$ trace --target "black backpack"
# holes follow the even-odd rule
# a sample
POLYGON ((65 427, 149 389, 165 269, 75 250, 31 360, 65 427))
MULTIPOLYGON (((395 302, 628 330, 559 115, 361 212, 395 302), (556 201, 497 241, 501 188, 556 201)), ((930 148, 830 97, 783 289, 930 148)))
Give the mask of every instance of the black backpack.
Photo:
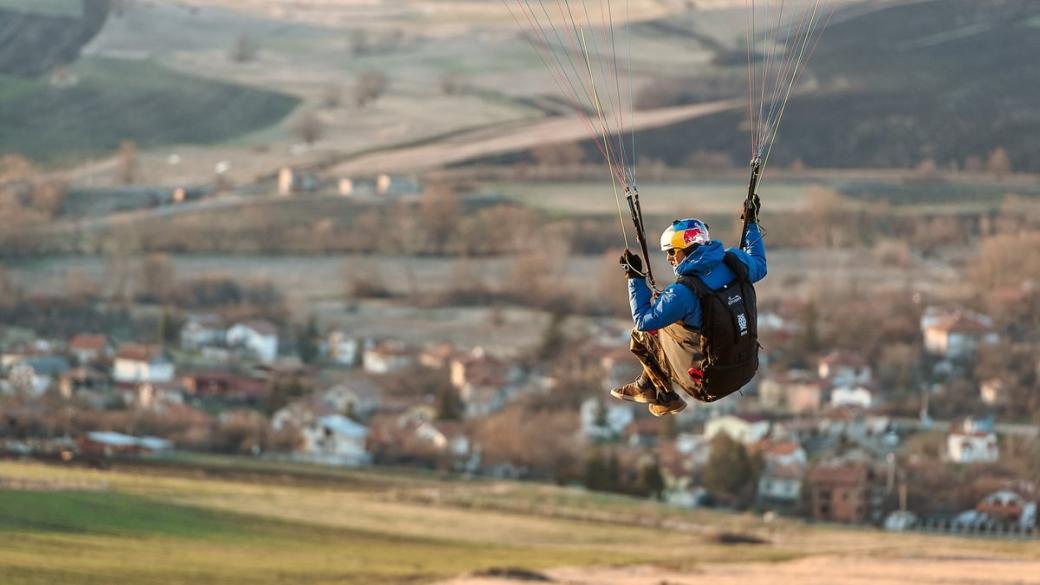
POLYGON ((753 378, 758 368, 758 341, 756 295, 754 288, 748 276, 748 268, 733 252, 726 252, 724 263, 737 275, 732 282, 713 292, 698 276, 681 276, 677 281, 693 291, 699 300, 702 309, 701 352, 704 357, 701 368, 691 368, 689 374, 695 381, 699 378, 702 394, 698 399, 708 402, 716 401, 739 390, 753 378))

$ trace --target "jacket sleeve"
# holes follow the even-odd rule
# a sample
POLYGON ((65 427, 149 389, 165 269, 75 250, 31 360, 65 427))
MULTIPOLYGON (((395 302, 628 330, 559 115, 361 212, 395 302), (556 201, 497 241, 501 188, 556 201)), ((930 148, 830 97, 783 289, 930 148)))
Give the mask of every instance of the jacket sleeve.
POLYGON ((684 286, 675 284, 668 286, 656 299, 652 299, 652 294, 644 279, 640 278, 629 279, 630 307, 635 328, 640 331, 654 331, 683 320, 689 320, 692 312, 698 312, 695 321, 699 319, 700 306, 692 292, 684 286))
POLYGON ((733 249, 741 260, 748 266, 749 272, 749 277, 752 282, 757 282, 763 279, 767 274, 767 263, 764 242, 764 237, 758 224, 752 224, 748 226, 747 245, 740 249, 733 249))

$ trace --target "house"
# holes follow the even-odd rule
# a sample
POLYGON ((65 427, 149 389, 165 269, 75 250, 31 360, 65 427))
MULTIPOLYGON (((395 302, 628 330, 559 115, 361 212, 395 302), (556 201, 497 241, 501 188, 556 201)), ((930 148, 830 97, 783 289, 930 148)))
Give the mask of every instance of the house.
POLYGON ((79 334, 71 338, 68 343, 68 352, 77 364, 84 365, 106 360, 109 356, 111 350, 107 338, 103 335, 79 334))
POLYGON ((796 462, 791 463, 767 462, 759 478, 756 495, 760 505, 793 508, 798 504, 801 498, 802 482, 805 470, 804 465, 796 462))
POLYGON ((626 426, 622 434, 627 443, 632 447, 640 447, 651 448, 655 446, 658 442, 661 430, 660 422, 655 418, 640 418, 634 420, 626 426))
POLYGON ((256 403, 268 392, 268 381, 266 377, 254 375, 243 375, 224 370, 208 370, 188 374, 182 377, 182 383, 187 393, 195 398, 213 398, 225 401, 256 403))
POLYGON ((809 473, 807 478, 809 505, 814 520, 847 523, 860 523, 872 519, 880 513, 881 493, 877 488, 877 476, 868 462, 864 461, 840 459, 833 459, 820 462, 809 473))
POLYGON ((357 377, 342 381, 316 393, 316 397, 330 412, 344 414, 350 412, 355 417, 362 419, 369 417, 379 408, 383 393, 383 388, 374 382, 364 378, 357 377))
POLYGON ((1028 500, 1016 492, 1004 489, 989 494, 976 505, 975 512, 983 514, 989 519, 1005 525, 1013 525, 1023 530, 1031 530, 1037 527, 1037 503, 1028 500))
POLYGON ((171 404, 184 404, 184 390, 178 382, 158 383, 143 382, 132 386, 124 386, 121 390, 120 394, 124 403, 136 409, 143 410, 161 411, 171 404))
POLYGON ((824 390, 824 384, 816 377, 806 371, 800 370, 790 370, 782 374, 767 376, 759 385, 759 405, 766 410, 781 410, 796 414, 818 412, 822 405, 824 390))
POLYGON ((52 388, 58 389, 57 382, 70 371, 70 365, 64 357, 52 355, 25 355, 23 356, 5 356, 5 363, 7 370, 7 378, 14 388, 33 396, 38 396, 42 395, 52 388))
POLYGON ((302 432, 302 445, 299 452, 299 458, 313 462, 334 465, 355 466, 367 464, 371 459, 366 449, 368 429, 344 416, 336 414, 321 417, 306 427, 302 432))
POLYGON ((240 348, 245 350, 250 354, 265 363, 271 363, 275 361, 278 355, 279 340, 277 328, 269 322, 261 320, 253 320, 236 324, 227 331, 226 339, 229 346, 240 348))
POLYGON ((448 367, 452 358, 456 355, 457 351, 455 345, 449 342, 430 344, 421 350, 418 359, 421 366, 431 369, 442 369, 448 367))
POLYGON ((409 368, 415 365, 416 361, 415 354, 402 342, 394 340, 387 340, 365 349, 362 356, 363 369, 367 372, 377 374, 386 374, 409 368))
POLYGON ((108 375, 100 370, 87 366, 80 366, 69 371, 59 380, 59 390, 63 398, 70 399, 74 398, 86 402, 95 408, 103 408, 106 400, 104 392, 110 385, 108 375))
POLYGON ((206 347, 223 345, 226 341, 227 331, 223 321, 218 315, 210 314, 189 314, 180 332, 180 347, 185 350, 196 350, 206 347))
POLYGON ((329 358, 335 363, 342 366, 352 367, 358 364, 360 356, 360 351, 361 345, 358 339, 350 336, 344 331, 336 330, 329 333, 327 341, 328 351, 329 358))
POLYGON ((1008 400, 1006 384, 1000 378, 992 378, 983 381, 980 385, 980 398, 983 403, 993 406, 1006 404, 1008 400))
POLYGON ((173 447, 172 442, 164 439, 152 437, 136 437, 115 432, 88 432, 77 441, 78 450, 81 455, 88 457, 103 457, 153 455, 170 451, 173 447))
POLYGON ((996 343, 999 339, 993 328, 993 324, 990 318, 967 311, 957 309, 953 310, 943 310, 930 307, 922 318, 921 324, 926 350, 930 354, 953 360, 969 359, 980 345, 996 343))
POLYGON ((422 192, 422 186, 420 182, 417 178, 397 175, 382 174, 376 177, 375 185, 377 194, 383 196, 393 196, 416 195, 422 192))
POLYGON ((161 346, 138 344, 123 344, 117 351, 113 367, 113 379, 118 383, 128 384, 149 383, 164 383, 172 381, 175 375, 175 367, 161 346))
POLYGON ((775 507, 792 507, 798 503, 801 495, 802 481, 808 461, 806 450, 797 442, 792 440, 763 440, 750 446, 750 451, 761 455, 765 465, 758 483, 757 496, 760 504, 775 507))
POLYGON ((725 415, 711 419, 706 423, 704 434, 706 439, 710 441, 720 433, 724 433, 734 440, 746 444, 755 443, 768 435, 771 425, 770 421, 757 417, 742 415, 725 415))
POLYGON ((303 192, 312 192, 318 189, 320 185, 320 181, 318 177, 315 173, 300 169, 295 169, 291 167, 284 167, 280 169, 278 177, 278 195, 287 196, 303 192))
POLYGON ((580 408, 581 433, 585 438, 597 440, 606 440, 619 437, 624 430, 634 419, 634 410, 630 405, 613 400, 607 401, 599 397, 585 399, 580 408))
POLYGON ((830 404, 831 407, 856 407, 864 409, 870 409, 874 403, 874 392, 861 384, 856 386, 846 386, 836 387, 831 391, 830 404))
POLYGON ((864 358, 857 353, 834 351, 820 359, 817 364, 817 373, 820 379, 829 381, 835 386, 850 386, 870 383, 872 378, 871 369, 864 358))
POLYGON ((468 353, 452 358, 449 364, 451 385, 458 391, 460 398, 465 405, 466 415, 470 417, 484 416, 502 409, 511 396, 507 384, 512 373, 509 367, 501 360, 486 353, 483 349, 478 347, 468 353))
POLYGON ((967 419, 952 427, 947 437, 947 453, 951 461, 962 464, 985 463, 997 462, 1000 457, 998 439, 993 429, 992 422, 972 419, 967 419))

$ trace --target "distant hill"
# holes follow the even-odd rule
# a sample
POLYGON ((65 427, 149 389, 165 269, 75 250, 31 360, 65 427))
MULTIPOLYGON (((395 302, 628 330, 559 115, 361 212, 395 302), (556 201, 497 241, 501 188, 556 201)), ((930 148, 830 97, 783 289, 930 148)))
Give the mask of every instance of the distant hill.
POLYGON ((100 31, 108 16, 110 8, 110 0, 0 0, 0 74, 28 77, 34 77, 48 72, 57 66, 69 64, 77 59, 82 48, 100 31))
MULTIPOLYGON (((941 166, 952 163, 962 165, 973 156, 984 161, 997 146, 1007 148, 1014 169, 1040 171, 1040 89, 1040 3, 1035 0, 926 0, 885 6, 869 12, 858 6, 838 13, 822 38, 809 69, 821 88, 838 88, 792 97, 771 164, 785 164, 798 160, 815 167, 909 167, 931 158, 941 166)), ((727 153, 735 163, 747 162, 749 145, 743 113, 732 112, 639 134, 641 155, 681 166, 697 149, 727 153)))

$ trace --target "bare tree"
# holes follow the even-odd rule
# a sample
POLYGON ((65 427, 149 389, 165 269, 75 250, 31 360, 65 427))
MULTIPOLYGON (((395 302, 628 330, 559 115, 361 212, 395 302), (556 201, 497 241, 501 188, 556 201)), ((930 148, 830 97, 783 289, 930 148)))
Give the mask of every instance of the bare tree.
POLYGON ((389 81, 386 75, 379 72, 369 71, 362 74, 357 80, 354 87, 354 102, 357 107, 362 108, 380 98, 385 92, 389 84, 389 81))
POLYGON ((255 39, 247 33, 241 33, 236 38, 234 43, 229 52, 229 58, 236 63, 245 63, 250 62, 256 59, 259 53, 259 46, 255 39))
POLYGON ((457 233, 461 207, 457 193, 452 185, 443 182, 430 185, 424 191, 421 202, 421 215, 423 223, 422 227, 432 252, 440 254, 445 252, 450 242, 457 233))
POLYGON ((324 126, 322 121, 316 112, 308 111, 303 114, 295 124, 295 131, 299 138, 309 145, 312 145, 320 139, 324 133, 324 126))
POLYGON ((117 172, 118 181, 124 185, 132 185, 137 181, 139 169, 138 152, 136 143, 131 140, 125 140, 121 142, 117 156, 118 171, 117 172))
POLYGON ((139 292, 148 296, 150 300, 164 302, 172 295, 176 280, 175 268, 167 254, 151 254, 142 261, 140 272, 140 283, 138 287, 139 292))
POLYGON ((1012 171, 1012 167, 1008 153, 1006 149, 1002 147, 998 147, 992 151, 987 162, 987 168, 988 172, 1001 179, 1012 171))

